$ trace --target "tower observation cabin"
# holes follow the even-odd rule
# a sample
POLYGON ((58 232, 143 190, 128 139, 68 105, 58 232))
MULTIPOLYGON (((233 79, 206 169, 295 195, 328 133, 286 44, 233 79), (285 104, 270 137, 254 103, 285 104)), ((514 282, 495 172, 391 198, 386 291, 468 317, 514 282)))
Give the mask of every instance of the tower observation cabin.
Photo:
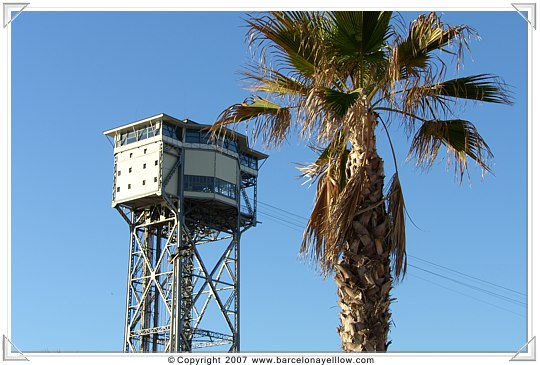
POLYGON ((257 178, 260 165, 268 156, 249 147, 246 137, 226 128, 218 138, 212 139, 208 132, 209 127, 187 119, 180 120, 164 114, 160 114, 103 132, 114 144, 114 168, 112 205, 126 221, 130 229, 130 236, 124 343, 124 352, 182 352, 213 347, 219 351, 239 352, 239 254, 241 233, 257 224, 257 178))

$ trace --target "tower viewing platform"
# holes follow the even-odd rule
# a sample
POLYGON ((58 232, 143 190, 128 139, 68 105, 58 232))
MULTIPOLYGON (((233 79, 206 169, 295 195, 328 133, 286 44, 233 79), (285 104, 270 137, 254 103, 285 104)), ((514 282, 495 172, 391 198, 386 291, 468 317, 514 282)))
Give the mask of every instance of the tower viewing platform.
POLYGON ((123 351, 128 352, 189 352, 214 346, 219 351, 238 352, 240 344, 239 321, 240 310, 239 263, 240 239, 243 232, 257 224, 257 179, 260 165, 268 156, 249 147, 247 137, 226 128, 218 138, 210 139, 209 127, 187 119, 180 120, 164 114, 163 113, 103 132, 114 145, 114 162, 112 204, 129 226, 130 232, 126 309, 123 351))

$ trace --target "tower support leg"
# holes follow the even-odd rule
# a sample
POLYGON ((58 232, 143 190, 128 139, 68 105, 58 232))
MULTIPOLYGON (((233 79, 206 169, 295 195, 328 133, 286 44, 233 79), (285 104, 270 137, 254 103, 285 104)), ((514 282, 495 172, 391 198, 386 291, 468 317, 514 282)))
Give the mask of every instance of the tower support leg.
POLYGON ((130 226, 130 241, 128 283, 126 306, 124 352, 190 352, 214 346, 230 352, 239 352, 239 252, 240 230, 238 225, 226 230, 220 230, 186 219, 167 203, 141 209, 117 208, 130 226))

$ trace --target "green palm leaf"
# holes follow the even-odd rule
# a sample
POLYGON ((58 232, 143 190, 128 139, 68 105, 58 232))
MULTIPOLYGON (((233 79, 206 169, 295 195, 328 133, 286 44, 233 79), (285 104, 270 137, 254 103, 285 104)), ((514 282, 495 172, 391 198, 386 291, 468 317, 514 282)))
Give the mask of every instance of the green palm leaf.
POLYGON ((479 74, 445 81, 435 85, 418 87, 424 96, 445 97, 451 97, 474 100, 485 102, 505 104, 511 104, 510 96, 505 86, 498 77, 487 74, 479 74))
POLYGON ((323 91, 326 107, 333 113, 339 117, 343 117, 347 112, 352 105, 359 99, 360 93, 356 91, 350 92, 342 92, 332 89, 323 89, 323 91))
POLYGON ((336 53, 343 57, 357 59, 361 57, 366 58, 375 55, 379 57, 383 54, 382 49, 385 42, 389 36, 389 29, 388 25, 393 12, 350 12, 338 11, 336 12, 330 12, 329 16, 332 21, 333 31, 330 38, 330 42, 336 53))
POLYGON ((311 76, 315 71, 315 61, 316 53, 314 49, 313 34, 314 29, 313 18, 306 12, 273 12, 272 17, 252 18, 246 21, 251 28, 251 36, 250 43, 260 45, 265 44, 269 44, 278 59, 293 67, 294 70, 307 77, 311 76))
POLYGON ((454 119, 456 120, 436 120, 424 122, 415 135, 409 153, 409 158, 414 155, 417 161, 417 165, 429 168, 432 166, 438 154, 441 144, 446 146, 450 154, 454 159, 456 170, 462 180, 464 172, 467 170, 467 155, 479 164, 483 170, 490 172, 489 162, 493 157, 492 153, 489 147, 480 135, 473 124, 464 120, 454 119))
POLYGON ((392 14, 391 12, 328 12, 329 24, 326 56, 335 64, 341 81, 351 81, 350 88, 364 87, 371 84, 371 78, 380 78, 385 76, 387 54, 385 46, 390 34, 389 24, 392 14))
POLYGON ((511 99, 506 86, 498 77, 487 74, 481 74, 448 80, 437 83, 429 83, 419 86, 411 87, 405 91, 405 96, 402 101, 402 110, 408 114, 421 116, 430 115, 434 119, 445 119, 444 115, 452 113, 454 105, 459 99, 504 104, 512 104, 511 99))
POLYGON ((455 41, 459 47, 457 53, 459 57, 462 51, 462 47, 467 45, 464 35, 473 31, 471 28, 462 25, 450 27, 446 27, 434 13, 421 16, 411 24, 407 38, 397 44, 397 64, 402 73, 402 77, 415 73, 429 66, 430 54, 433 51, 439 49, 452 53, 445 47, 455 41))

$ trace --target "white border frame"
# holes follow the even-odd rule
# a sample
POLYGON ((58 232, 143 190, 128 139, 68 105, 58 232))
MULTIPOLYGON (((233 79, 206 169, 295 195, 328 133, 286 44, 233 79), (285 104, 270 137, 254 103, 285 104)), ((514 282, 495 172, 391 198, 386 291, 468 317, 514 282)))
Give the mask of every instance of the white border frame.
MULTIPOLYGON (((271 8, 261 0, 257 0, 249 7, 234 3, 226 6, 218 0, 208 0, 198 1, 199 6, 171 6, 170 1, 164 0, 154 0, 151 5, 146 1, 98 0, 94 1, 82 0, 75 6, 68 0, 35 0, 30 3, 4 3, 4 25, 3 30, 5 36, 0 36, 0 49, 7 50, 6 55, 0 58, 0 66, 3 71, 0 77, 0 85, 5 85, 0 91, 0 101, 5 100, 6 111, 0 121, 5 122, 7 133, 1 134, 0 145, 6 146, 6 159, 0 159, 0 171, 7 171, 7 176, 0 180, 0 188, 5 194, 0 194, 0 206, 7 209, 0 209, 0 222, 7 222, 6 263, 6 271, 0 270, 0 293, 9 293, 4 300, 0 301, 0 313, 5 314, 4 320, 0 321, 0 332, 5 338, 3 342, 3 360, 28 360, 40 364, 71 364, 76 356, 79 364, 94 364, 96 356, 116 363, 147 364, 150 357, 163 364, 171 354, 75 353, 29 353, 21 358, 20 354, 11 352, 11 346, 4 346, 10 337, 11 330, 11 185, 11 28, 9 20, 14 13, 22 10, 35 11, 135 11, 228 10, 241 11, 279 9, 309 10, 331 8, 323 0, 299 1, 292 7, 290 1, 282 0, 274 1, 271 8)), ((479 364, 505 363, 510 360, 536 360, 535 352, 536 344, 534 331, 536 322, 533 311, 534 295, 537 284, 534 279, 533 262, 538 262, 533 246, 533 227, 539 223, 534 214, 533 208, 537 200, 533 192, 533 185, 536 179, 533 161, 537 161, 538 149, 533 149, 533 140, 540 140, 533 126, 533 106, 536 100, 533 96, 534 86, 537 82, 537 76, 533 71, 533 61, 536 57, 534 33, 536 26, 536 3, 513 3, 496 0, 490 1, 490 6, 479 5, 480 1, 457 0, 447 7, 447 1, 436 0, 430 2, 429 10, 503 11, 516 10, 527 11, 527 20, 531 24, 528 30, 528 129, 528 183, 527 252, 528 274, 527 287, 528 291, 527 326, 528 341, 527 352, 509 353, 404 353, 362 354, 361 356, 374 358, 376 363, 396 361, 418 364, 431 364, 436 357, 441 364, 459 361, 472 361, 479 364)), ((425 11, 425 6, 415 5, 394 6, 390 0, 379 1, 376 6, 364 6, 358 3, 351 4, 341 0, 333 1, 331 9, 390 9, 398 11, 425 11)), ((288 357, 325 357, 338 355, 334 353, 303 354, 287 353, 278 356, 288 357)), ((240 353, 246 357, 277 356, 275 353, 240 353)), ((360 356, 355 355, 339 354, 342 358, 360 356)), ((183 357, 202 357, 195 354, 183 357)))

